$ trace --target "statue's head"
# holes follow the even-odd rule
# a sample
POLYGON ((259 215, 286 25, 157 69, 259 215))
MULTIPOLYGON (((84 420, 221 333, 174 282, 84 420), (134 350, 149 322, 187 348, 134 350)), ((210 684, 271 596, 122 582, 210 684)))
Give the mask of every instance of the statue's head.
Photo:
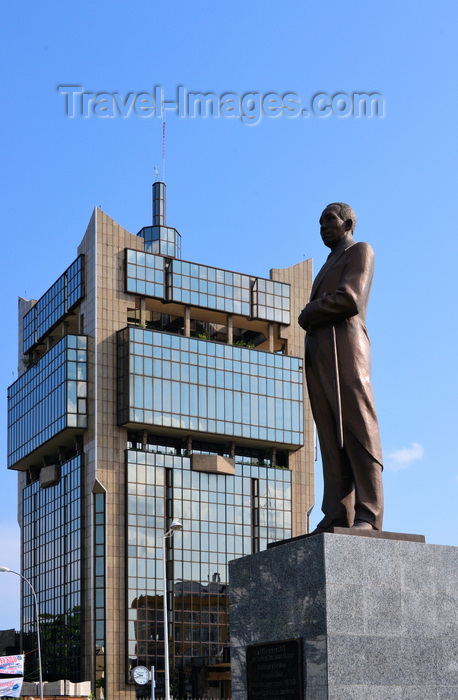
POLYGON ((327 205, 320 218, 320 231, 324 244, 332 249, 343 239, 352 235, 356 225, 356 216, 352 208, 344 203, 336 202, 327 205))
POLYGON ((326 209, 330 207, 340 207, 340 216, 344 221, 351 220, 352 224, 350 231, 353 233, 357 222, 356 215, 354 211, 351 206, 345 203, 339 202, 335 202, 337 203, 332 203, 327 205, 326 209))

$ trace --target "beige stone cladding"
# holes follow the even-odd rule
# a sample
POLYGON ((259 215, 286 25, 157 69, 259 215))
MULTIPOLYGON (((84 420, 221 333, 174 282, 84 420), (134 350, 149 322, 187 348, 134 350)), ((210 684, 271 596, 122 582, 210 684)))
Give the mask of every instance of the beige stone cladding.
POLYGON ((132 303, 132 296, 124 293, 124 264, 125 248, 143 250, 143 240, 125 230, 97 207, 77 252, 86 256, 86 294, 81 306, 83 317, 82 332, 89 336, 89 424, 85 436, 85 551, 87 555, 84 565, 84 587, 85 633, 86 647, 84 657, 85 677, 89 678, 94 676, 94 646, 92 642, 94 593, 93 588, 94 573, 92 569, 93 534, 92 493, 106 490, 106 608, 108 612, 106 621, 105 678, 110 684, 104 692, 112 698, 125 697, 130 693, 126 684, 125 557, 125 479, 124 458, 127 441, 127 430, 117 426, 116 403, 116 332, 127 325, 127 309, 132 303))
MULTIPOLYGON (((290 454, 289 465, 292 472, 292 490, 293 506, 292 535, 296 536, 307 532, 307 513, 314 504, 314 472, 315 450, 315 433, 313 419, 307 393, 304 372, 304 445, 295 452, 290 454)), ((291 324, 282 328, 281 337, 287 341, 286 351, 288 355, 303 357, 304 353, 304 332, 297 323, 297 317, 309 299, 312 283, 312 260, 308 259, 291 267, 282 269, 272 269, 270 273, 271 279, 291 284, 291 324)))

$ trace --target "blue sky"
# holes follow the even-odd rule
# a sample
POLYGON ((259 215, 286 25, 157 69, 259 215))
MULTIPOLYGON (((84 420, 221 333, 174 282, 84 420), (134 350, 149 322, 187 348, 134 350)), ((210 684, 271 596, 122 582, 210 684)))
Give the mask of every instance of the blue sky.
MULTIPOLYGON (((191 92, 244 95, 294 94, 307 109, 316 94, 378 93, 384 97, 384 117, 263 116, 253 125, 235 117, 180 118, 172 109, 167 112, 166 167, 169 224, 181 230, 184 258, 262 276, 312 256, 316 273, 328 254, 319 237, 318 217, 329 201, 348 201, 359 215, 355 239, 369 241, 376 251, 376 275, 367 319, 373 347, 373 380, 385 457, 386 530, 424 534, 429 543, 457 545, 458 460, 455 441, 458 424, 457 322, 456 315, 458 240, 452 215, 457 193, 457 5, 446 0, 388 0, 383 3, 331 0, 284 0, 161 2, 154 0, 75 2, 25 0, 3 5, 0 56, 4 68, 1 94, 3 183, 1 283, 5 329, 0 373, 3 396, 16 375, 17 297, 38 298, 75 258, 76 249, 96 204, 133 234, 151 221, 150 191, 155 165, 162 171, 161 119, 155 116, 96 116, 93 102, 89 117, 65 115, 66 99, 57 86, 79 85, 86 93, 118 95, 123 99, 163 87, 165 101, 174 101, 179 85, 191 92)), ((15 474, 6 470, 6 418, 4 401, 0 448, 4 458, 0 472, 2 553, 1 565, 19 569, 15 474)), ((19 625, 18 577, 0 577, 0 629, 19 625)), ((320 518, 321 488, 317 463, 317 503, 312 514, 312 527, 320 518)))

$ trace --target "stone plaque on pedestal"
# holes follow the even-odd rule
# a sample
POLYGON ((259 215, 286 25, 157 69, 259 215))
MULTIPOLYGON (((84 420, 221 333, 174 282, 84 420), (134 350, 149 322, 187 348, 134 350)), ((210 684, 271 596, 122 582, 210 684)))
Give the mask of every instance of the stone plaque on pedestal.
POLYGON ((246 654, 247 700, 303 700, 302 657, 302 639, 293 639, 281 641, 247 646, 246 654))

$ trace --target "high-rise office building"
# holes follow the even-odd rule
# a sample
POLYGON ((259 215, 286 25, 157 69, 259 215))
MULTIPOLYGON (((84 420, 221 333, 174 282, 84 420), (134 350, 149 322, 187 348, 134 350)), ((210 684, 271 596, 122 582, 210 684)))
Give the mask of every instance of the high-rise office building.
MULTIPOLYGON (((268 542, 305 533, 307 513, 313 502, 314 429, 303 381, 303 334, 295 319, 310 294, 311 260, 286 269, 272 269, 268 279, 182 260, 179 231, 165 224, 165 185, 157 181, 153 187, 153 223, 134 236, 96 208, 72 263, 37 301, 19 300, 19 376, 8 391, 8 467, 18 471, 23 574, 34 584, 39 601, 45 679, 90 680, 111 699, 145 694, 147 690, 135 684, 130 671, 137 666, 155 667, 157 694, 164 689, 164 571, 162 556, 165 542, 170 678, 179 697, 228 697, 228 561, 264 549, 268 542), (184 526, 171 537, 163 538, 175 517, 184 526)), ((35 629, 33 600, 27 586, 23 591, 22 629, 27 639, 35 629)))

